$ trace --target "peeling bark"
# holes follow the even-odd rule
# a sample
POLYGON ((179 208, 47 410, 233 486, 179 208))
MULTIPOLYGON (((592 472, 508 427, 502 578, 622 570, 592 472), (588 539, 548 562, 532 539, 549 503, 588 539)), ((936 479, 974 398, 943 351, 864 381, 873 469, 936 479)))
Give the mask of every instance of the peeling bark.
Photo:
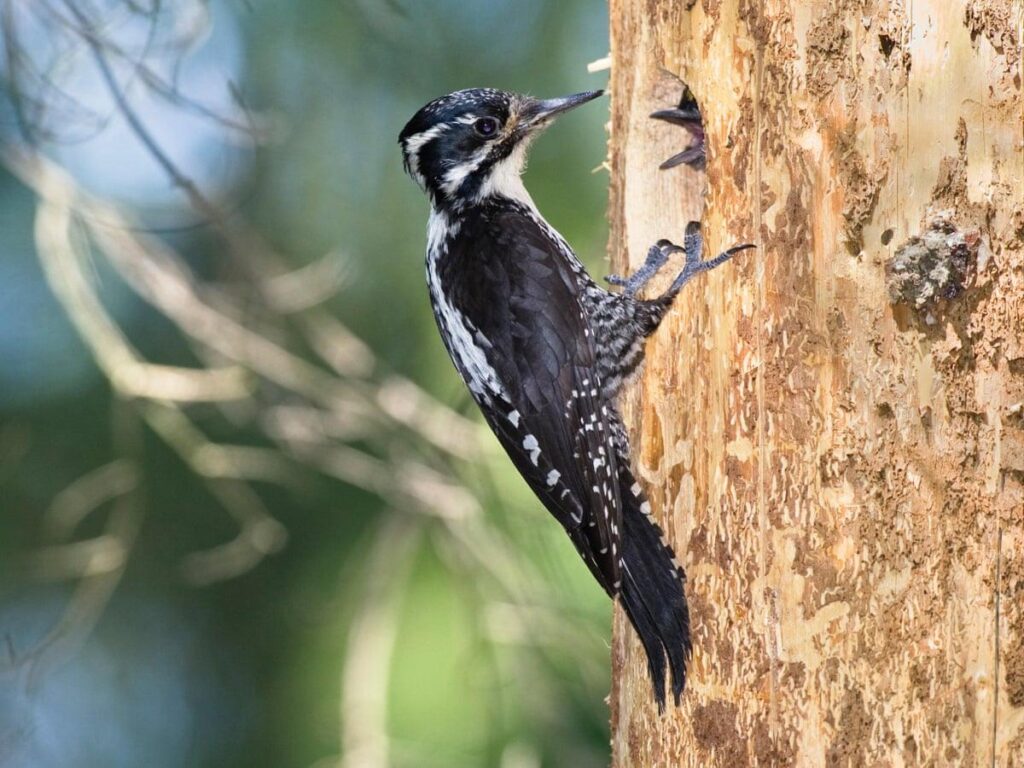
POLYGON ((640 266, 649 245, 661 237, 680 238, 688 219, 702 219, 708 251, 751 240, 760 246, 689 286, 649 347, 646 369, 624 401, 639 476, 687 569, 695 648, 684 704, 659 718, 651 698, 642 649, 618 610, 613 651, 612 731, 615 766, 1024 766, 1024 111, 1022 49, 1024 3, 1010 0, 833 0, 817 3, 740 0, 612 0, 611 260, 616 273, 640 266), (660 173, 657 165, 687 142, 682 131, 646 116, 677 101, 685 80, 703 110, 708 147, 707 176, 683 167, 660 173), (905 301, 887 289, 887 277, 916 263, 942 268, 943 253, 906 255, 928 243, 938 217, 960 271, 953 291, 936 271, 934 296, 905 301))

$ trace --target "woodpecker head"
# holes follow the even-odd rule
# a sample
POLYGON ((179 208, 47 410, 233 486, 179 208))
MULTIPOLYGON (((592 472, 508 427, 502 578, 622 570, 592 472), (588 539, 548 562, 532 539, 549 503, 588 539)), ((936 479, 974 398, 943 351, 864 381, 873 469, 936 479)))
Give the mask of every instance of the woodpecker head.
POLYGON ((559 98, 543 100, 493 89, 467 89, 436 99, 420 109, 406 125, 399 136, 405 169, 428 193, 435 208, 460 209, 496 195, 518 198, 526 195, 519 177, 525 165, 526 150, 532 138, 549 125, 556 116, 601 95, 603 91, 590 91, 559 98))

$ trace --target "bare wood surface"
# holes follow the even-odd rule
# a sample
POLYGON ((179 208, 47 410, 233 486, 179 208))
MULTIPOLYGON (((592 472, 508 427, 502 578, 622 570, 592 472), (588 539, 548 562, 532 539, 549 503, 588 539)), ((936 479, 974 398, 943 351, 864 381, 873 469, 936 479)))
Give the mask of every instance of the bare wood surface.
POLYGON ((1024 8, 1019 0, 778 2, 610 0, 612 47, 612 271, 639 267, 648 246, 660 237, 680 238, 687 219, 702 217, 707 253, 750 239, 760 247, 690 285, 649 347, 647 367, 624 403, 640 475, 688 571, 695 649, 684 705, 660 718, 653 706, 640 647, 620 611, 616 615, 611 703, 614 766, 1024 766, 1024 101, 1022 97, 1024 8), (898 249, 941 214, 966 238, 971 278, 942 288, 950 299, 894 303, 886 286, 898 249), (681 90, 677 78, 690 84, 704 113, 709 149, 706 202, 700 199, 704 180, 690 169, 656 170, 688 140, 681 130, 647 119, 652 110, 671 106, 681 90))

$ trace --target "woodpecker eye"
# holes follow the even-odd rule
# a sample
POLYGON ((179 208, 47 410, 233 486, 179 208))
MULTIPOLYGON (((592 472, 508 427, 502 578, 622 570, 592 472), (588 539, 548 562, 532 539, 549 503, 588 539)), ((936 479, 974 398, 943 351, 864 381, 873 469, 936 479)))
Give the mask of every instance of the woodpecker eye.
POLYGON ((497 132, 499 128, 499 123, 497 119, 490 117, 485 117, 475 121, 473 125, 474 129, 478 135, 487 138, 493 137, 497 132))

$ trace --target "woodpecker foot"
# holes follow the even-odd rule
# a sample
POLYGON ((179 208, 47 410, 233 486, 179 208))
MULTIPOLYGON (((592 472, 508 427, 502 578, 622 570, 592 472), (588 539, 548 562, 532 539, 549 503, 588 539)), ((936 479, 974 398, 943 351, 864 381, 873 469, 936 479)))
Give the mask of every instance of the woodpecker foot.
POLYGON ((652 246, 649 250, 643 266, 627 278, 619 275, 609 275, 604 279, 610 284, 623 287, 625 295, 632 297, 652 279, 668 261, 669 254, 674 252, 668 249, 678 247, 667 240, 659 240, 657 244, 652 246))
POLYGON ((703 170, 705 166, 705 137, 701 114, 698 105, 688 87, 684 89, 679 105, 670 109, 659 110, 650 114, 651 118, 665 121, 685 128, 691 135, 692 141, 683 151, 671 157, 662 163, 658 168, 665 170, 684 164, 688 165, 698 170, 703 170))
POLYGON ((627 278, 619 275, 610 275, 604 278, 610 284, 623 287, 625 295, 633 297, 656 275, 667 262, 670 255, 674 253, 685 253, 685 266, 663 297, 674 297, 684 285, 697 275, 715 268, 731 258, 738 252, 756 247, 752 244, 746 243, 735 246, 706 261, 701 260, 703 241, 699 222, 692 221, 687 225, 683 247, 665 239, 660 240, 649 249, 644 265, 627 278))
POLYGON ((706 261, 701 260, 703 242, 699 223, 694 221, 687 225, 683 247, 664 241, 658 241, 668 243, 667 247, 661 249, 669 253, 676 253, 681 252, 685 254, 685 266, 663 297, 669 298, 674 297, 686 283, 699 274, 711 270, 732 258, 738 252, 756 247, 752 244, 746 243, 737 245, 706 261))

